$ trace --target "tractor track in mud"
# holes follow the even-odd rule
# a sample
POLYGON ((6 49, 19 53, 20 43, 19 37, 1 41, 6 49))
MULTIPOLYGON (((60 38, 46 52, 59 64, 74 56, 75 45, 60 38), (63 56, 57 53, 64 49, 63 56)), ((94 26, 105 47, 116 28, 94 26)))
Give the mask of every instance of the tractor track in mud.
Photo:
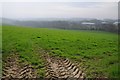
POLYGON ((85 73, 78 67, 68 59, 65 59, 52 57, 48 55, 46 55, 45 58, 47 62, 46 70, 47 68, 46 73, 46 78, 47 78, 55 80, 59 79, 72 80, 84 80, 85 78, 85 73))
MULTIPOLYGON (((77 65, 73 63, 68 59, 59 58, 51 56, 47 53, 46 52, 43 56, 46 62, 46 68, 45 79, 54 80, 60 80, 58 79, 62 80, 60 79, 65 80, 84 80, 85 78, 85 74, 82 69, 80 69, 77 65)), ((17 54, 12 54, 8 56, 6 60, 4 60, 2 71, 2 79, 12 79, 16 78, 23 79, 27 78, 32 79, 38 78, 37 73, 36 75, 36 70, 30 65, 29 64, 21 63, 19 61, 19 55, 17 54)))
POLYGON ((3 65, 4 65, 2 69, 2 79, 11 79, 18 78, 20 79, 25 78, 34 78, 38 77, 35 75, 35 71, 31 65, 22 63, 19 62, 19 55, 17 54, 10 54, 9 57, 8 55, 6 61, 5 59, 3 65))

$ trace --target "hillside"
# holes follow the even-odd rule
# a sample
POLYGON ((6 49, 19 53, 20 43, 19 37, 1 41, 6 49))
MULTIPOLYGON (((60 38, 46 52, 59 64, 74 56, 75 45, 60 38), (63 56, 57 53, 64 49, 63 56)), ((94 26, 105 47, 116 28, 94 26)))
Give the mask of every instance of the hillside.
MULTIPOLYGON (((3 64, 6 63, 7 57, 8 56, 11 54, 13 55, 17 53, 19 56, 19 62, 21 65, 21 62, 26 64, 26 63, 32 66, 33 69, 35 69, 38 77, 44 77, 46 74, 46 70, 48 70, 48 64, 50 67, 54 63, 55 63, 54 65, 58 65, 54 60, 59 60, 63 61, 66 59, 68 59, 70 63, 68 63, 69 68, 71 64, 73 64, 77 66, 76 70, 81 71, 85 71, 83 72, 87 75, 84 77, 91 78, 97 78, 95 77, 103 78, 107 78, 105 77, 112 78, 117 78, 118 76, 118 35, 113 33, 97 31, 87 31, 79 30, 81 31, 71 30, 49 29, 50 28, 30 28, 17 26, 3 25, 3 30, 2 34, 3 36, 2 41, 3 45, 2 43, 3 64), (51 63, 47 64, 45 64, 49 62, 49 60, 46 60, 46 56, 50 55, 49 59, 53 60, 53 62, 53 63, 51 63)), ((3 69, 5 66, 7 65, 3 65, 3 69)), ((53 71, 54 74, 54 69, 52 69, 53 71)))

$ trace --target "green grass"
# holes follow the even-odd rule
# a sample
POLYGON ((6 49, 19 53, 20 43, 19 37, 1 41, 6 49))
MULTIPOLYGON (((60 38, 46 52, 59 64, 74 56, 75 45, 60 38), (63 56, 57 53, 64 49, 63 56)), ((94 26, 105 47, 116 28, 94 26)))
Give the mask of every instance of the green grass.
POLYGON ((51 55, 68 58, 81 64, 79 65, 83 67, 88 67, 86 70, 87 77, 97 77, 95 76, 104 77, 109 77, 113 78, 118 77, 118 35, 113 33, 105 32, 89 31, 85 31, 65 30, 54 29, 40 28, 31 28, 21 27, 9 26, 5 25, 7 26, 3 26, 3 40, 2 38, 3 46, 3 57, 5 57, 9 53, 13 53, 13 51, 19 53, 21 57, 21 60, 24 61, 24 60, 33 65, 39 67, 40 76, 42 74, 43 76, 44 72, 44 66, 42 58, 39 58, 38 53, 40 53, 35 51, 39 49, 40 48, 41 48, 49 52, 50 54, 51 55))
POLYGON ((1 55, 2 47, 2 26, 0 26, 0 76, 1 78, 2 70, 2 53, 1 55))

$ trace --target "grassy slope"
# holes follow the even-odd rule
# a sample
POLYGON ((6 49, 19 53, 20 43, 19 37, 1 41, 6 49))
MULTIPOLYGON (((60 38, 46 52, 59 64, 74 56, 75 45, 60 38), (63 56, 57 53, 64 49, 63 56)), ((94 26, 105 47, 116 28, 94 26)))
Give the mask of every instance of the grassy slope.
POLYGON ((85 31, 64 30, 52 29, 34 28, 15 27, 11 26, 3 26, 3 48, 4 56, 8 53, 12 53, 12 51, 16 51, 16 52, 20 53, 22 59, 26 61, 26 60, 32 64, 38 67, 43 67, 44 64, 43 64, 41 59, 37 55, 35 49, 39 48, 40 47, 46 50, 52 55, 58 56, 67 57, 73 60, 78 62, 82 62, 81 66, 89 66, 86 71, 88 77, 100 76, 117 77, 118 75, 117 70, 118 72, 118 66, 117 68, 118 62, 118 57, 117 59, 118 51, 118 38, 116 34, 109 33, 105 32, 85 31))

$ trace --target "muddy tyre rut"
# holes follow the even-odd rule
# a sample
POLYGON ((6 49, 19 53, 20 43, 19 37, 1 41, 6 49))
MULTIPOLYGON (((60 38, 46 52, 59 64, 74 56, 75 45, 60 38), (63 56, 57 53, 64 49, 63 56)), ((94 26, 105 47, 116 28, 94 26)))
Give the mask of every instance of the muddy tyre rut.
POLYGON ((73 80, 84 80, 85 78, 85 74, 81 69, 80 71, 79 67, 76 67, 78 66, 73 63, 68 59, 64 59, 52 57, 48 55, 45 56, 47 62, 47 66, 46 69, 47 67, 46 74, 46 78, 58 80, 57 79, 73 80))
POLYGON ((35 71, 31 65, 22 63, 19 62, 19 55, 17 54, 12 54, 8 56, 6 60, 4 60, 3 65, 4 65, 2 69, 2 79, 6 79, 19 78, 34 78, 38 77, 35 75, 35 71))
MULTIPOLYGON (((85 74, 78 66, 73 63, 68 59, 59 58, 53 57, 49 55, 46 52, 43 56, 45 60, 46 64, 45 78, 47 79, 54 80, 62 79, 69 80, 84 80, 85 78, 85 74)), ((17 54, 12 54, 8 56, 6 60, 5 59, 3 63, 2 74, 2 79, 7 79, 20 78, 24 78, 22 79, 27 78, 39 78, 37 74, 35 69, 30 65, 29 64, 21 63, 19 61, 19 55, 17 54)))

